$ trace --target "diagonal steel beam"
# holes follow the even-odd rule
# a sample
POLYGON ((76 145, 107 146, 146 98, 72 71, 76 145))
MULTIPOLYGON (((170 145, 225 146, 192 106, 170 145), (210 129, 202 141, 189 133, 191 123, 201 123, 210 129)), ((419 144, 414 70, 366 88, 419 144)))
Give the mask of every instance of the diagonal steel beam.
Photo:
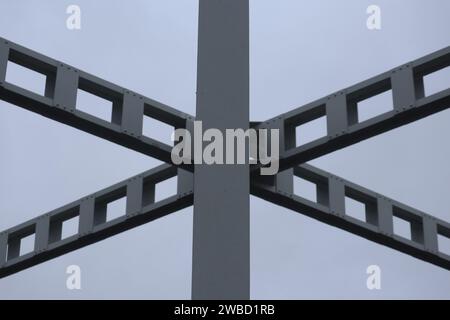
MULTIPOLYGON (((144 116, 148 116, 177 128, 188 128, 194 117, 84 72, 4 39, 0 37, 0 99, 126 147, 171 164, 171 146, 142 135, 142 125, 144 116), (47 77, 45 95, 39 95, 5 81, 8 60, 43 74, 47 77), (111 101, 114 105, 111 121, 108 122, 76 109, 76 98, 78 88, 111 101)), ((450 88, 430 96, 425 96, 423 77, 450 65, 450 46, 441 50, 301 107, 261 123, 257 128, 280 129, 280 170, 287 169, 329 153, 444 110, 450 106, 450 88), (363 100, 392 89, 394 106, 393 110, 363 122, 358 122, 357 103, 363 100), (296 146, 295 135, 295 127, 323 116, 327 117, 327 135, 304 145, 296 146)), ((192 172, 193 166, 184 166, 192 172)), ((252 166, 253 172, 258 167, 252 166)))
POLYGON ((165 123, 175 128, 186 128, 186 122, 193 118, 184 113, 87 73, 18 45, 0 37, 0 99, 33 112, 84 131, 155 158, 165 162, 171 162, 170 154, 172 147, 142 134, 144 117, 149 117, 165 123), (7 62, 12 62, 45 75, 46 79, 45 94, 41 95, 32 92, 6 81, 7 62), (77 93, 80 89, 112 102, 112 114, 110 122, 91 115, 76 108, 77 93))
POLYGON ((424 76, 450 66, 450 46, 414 61, 405 64, 394 69, 301 107, 261 123, 257 128, 280 129, 280 170, 287 169, 385 132, 418 120, 442 111, 450 107, 450 87, 435 94, 427 96, 424 89, 424 76), (357 103, 389 90, 392 90, 393 102, 393 110, 365 121, 359 121, 357 103), (296 145, 296 127, 322 117, 326 117, 327 123, 327 135, 304 145, 296 145))
MULTIPOLYGON (((142 122, 145 115, 177 127, 187 127, 187 121, 193 121, 193 117, 105 81, 0 38, 0 98, 24 108, 164 161, 170 162, 171 147, 142 135, 142 122), (5 81, 6 69, 8 60, 47 75, 45 95, 38 95, 5 81), (76 93, 79 88, 109 100, 114 104, 111 122, 101 120, 76 109, 76 93)), ((317 101, 260 124, 258 128, 277 128, 282 130, 281 168, 286 169, 314 158, 446 109, 450 103, 450 88, 430 96, 424 96, 423 76, 450 65, 450 47, 442 50, 317 101), (359 122, 356 105, 360 101, 389 89, 393 90, 394 110, 364 122, 359 122), (299 147, 295 146, 295 127, 321 116, 327 116, 328 132, 326 137, 299 147)), ((450 237, 449 224, 324 172, 305 165, 281 173, 275 178, 253 176, 252 193, 265 199, 308 215, 314 218, 448 269, 448 256, 438 251, 437 234, 450 237), (313 203, 294 195, 290 189, 291 173, 318 181, 318 203, 313 203), (345 215, 343 200, 347 194, 366 204, 366 222, 361 222, 345 215), (407 241, 393 234, 392 223, 393 215, 411 221, 412 239, 407 241)), ((140 182, 132 188, 129 180, 125 185, 117 186, 30 221, 0 234, 0 278, 7 275, 100 240, 192 204, 192 187, 187 192, 154 204, 143 205, 142 213, 134 214, 128 209, 127 216, 105 223, 105 202, 125 193, 128 200, 128 189, 139 188, 140 182), (64 240, 59 239, 63 220, 76 215, 78 211, 80 218, 80 231, 78 235, 64 240), (20 257, 20 239, 32 233, 36 234, 35 252, 20 257)), ((161 167, 162 172, 177 174, 174 166, 168 165, 161 167)), ((149 175, 157 180, 161 173, 157 170, 149 175)), ((130 198, 139 199, 139 192, 130 192, 130 198)), ((136 205, 136 200, 129 200, 131 208, 136 205)), ((189 174, 183 171, 186 178, 189 174)))
POLYGON ((94 243, 180 210, 193 205, 193 174, 170 165, 164 164, 95 193, 0 233, 0 278, 4 277, 94 243), (178 175, 177 194, 160 201, 155 202, 155 184, 178 175), (126 212, 121 216, 110 221, 107 216, 108 203, 122 198, 126 198, 126 212), (77 233, 62 240, 62 229, 63 221, 78 217, 79 224, 77 233), (21 255, 20 250, 21 238, 34 234, 35 242, 33 251, 27 254, 21 255))
POLYGON ((291 170, 291 174, 282 173, 277 178, 253 180, 251 187, 252 194, 270 202, 295 211, 327 224, 344 230, 367 239, 394 249, 443 268, 450 270, 450 256, 439 250, 438 235, 450 237, 450 223, 446 222, 382 195, 312 166, 304 164, 291 170), (294 175, 317 185, 317 201, 314 202, 293 194, 293 183, 294 175), (365 204, 365 221, 360 220, 346 214, 345 196, 365 204), (410 223, 411 229, 411 239, 407 239, 395 234, 394 229, 394 216, 410 223))
MULTIPOLYGON (((25 269, 109 237, 187 207, 193 204, 192 173, 167 165, 162 165, 69 204, 0 233, 0 279, 25 269), (97 203, 95 225, 91 229, 90 221, 87 226, 88 232, 84 232, 86 224, 81 221, 78 234, 66 239, 61 239, 61 226, 64 221, 86 212, 92 221, 92 203, 97 203), (122 195, 127 195, 127 213, 123 217, 105 223, 104 216, 99 215, 106 202, 111 201, 122 195), (153 204, 154 194, 154 184, 174 176, 178 171, 178 195, 153 204), (32 233, 36 235, 35 252, 18 257, 20 239, 32 233), (13 250, 7 255, 8 244, 13 250), (141 210, 137 209, 141 203, 141 210)), ((450 238, 450 223, 434 217, 310 165, 304 164, 294 169, 290 175, 283 172, 274 177, 252 178, 251 193, 265 200, 293 210, 315 219, 400 251, 444 268, 450 270, 450 257, 439 251, 437 234, 450 238), (317 185, 317 201, 313 202, 293 194, 293 183, 294 175, 317 185), (366 221, 358 220, 345 214, 345 195, 365 204, 366 209, 366 221), (408 240, 394 234, 393 223, 394 216, 410 221, 412 239, 408 240)))

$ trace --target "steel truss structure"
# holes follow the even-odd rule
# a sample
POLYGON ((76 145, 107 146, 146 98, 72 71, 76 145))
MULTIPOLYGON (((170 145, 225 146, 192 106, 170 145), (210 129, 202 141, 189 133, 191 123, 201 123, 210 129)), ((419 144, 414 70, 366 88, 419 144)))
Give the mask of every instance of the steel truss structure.
POLYGON ((250 193, 263 199, 449 270, 450 257, 439 250, 438 235, 450 237, 450 224, 439 219, 305 163, 310 160, 444 110, 450 107, 450 88, 429 96, 425 95, 423 77, 450 65, 450 47, 448 47, 264 122, 250 123, 248 119, 248 1, 200 0, 197 118, 65 64, 0 38, 0 99, 31 111, 163 161, 167 163, 0 233, 0 278, 4 277, 159 218, 194 204, 194 247, 192 295, 194 299, 235 298, 249 299, 249 239, 248 198, 250 193), (185 165, 177 167, 171 163, 171 146, 142 135, 144 116, 153 118, 176 128, 191 128, 195 119, 202 120, 207 126, 221 129, 254 127, 280 130, 280 167, 283 171, 275 176, 259 176, 258 166, 226 165, 185 165), (5 81, 8 60, 46 76, 45 95, 39 95, 5 81), (78 88, 113 102, 112 121, 104 121, 76 108, 78 88), (359 121, 357 103, 388 90, 393 90, 393 110, 364 121, 359 121), (297 147, 295 127, 324 116, 327 120, 327 136, 297 147), (296 175, 317 185, 317 203, 293 194, 293 180, 296 175), (155 184, 176 176, 178 180, 177 194, 155 203, 155 184), (345 196, 366 204, 366 222, 356 219, 346 214, 345 196), (106 204, 126 196, 126 211, 123 216, 106 222, 106 204), (409 221, 411 226, 411 240, 394 234, 393 225, 394 216, 409 221), (63 221, 79 216, 79 229, 77 234, 61 240, 63 221), (20 239, 35 233, 34 252, 20 256, 20 239), (236 202, 235 209, 221 207, 226 202, 236 202), (216 178, 220 178, 226 186, 214 187, 216 178))

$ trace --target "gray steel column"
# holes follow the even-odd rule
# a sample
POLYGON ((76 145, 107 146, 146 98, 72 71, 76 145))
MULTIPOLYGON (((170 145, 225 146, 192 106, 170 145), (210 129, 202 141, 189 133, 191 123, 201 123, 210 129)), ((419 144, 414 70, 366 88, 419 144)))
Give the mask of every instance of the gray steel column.
MULTIPOLYGON (((250 299, 249 191, 250 187, 249 165, 203 165, 195 165, 194 184, 193 268, 192 273, 192 299, 250 299)), ((203 129, 216 128, 220 130, 240 128, 246 130, 249 125, 249 0, 199 0, 199 29, 197 91, 197 120, 203 121, 203 129)))

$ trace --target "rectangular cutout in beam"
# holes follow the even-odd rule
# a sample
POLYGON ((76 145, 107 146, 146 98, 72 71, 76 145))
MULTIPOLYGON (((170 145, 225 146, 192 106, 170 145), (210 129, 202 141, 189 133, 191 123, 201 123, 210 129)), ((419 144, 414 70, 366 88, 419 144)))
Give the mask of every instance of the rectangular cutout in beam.
POLYGON ((443 253, 449 256, 450 256, 450 237, 445 236, 441 234, 438 234, 438 244, 439 252, 443 253))
POLYGON ((394 233, 409 240, 413 241, 422 245, 424 241, 424 235, 422 217, 409 211, 409 210, 394 206, 393 209, 394 233))
POLYGON ((410 222, 404 219, 394 216, 394 233, 399 236, 400 236, 409 240, 411 240, 412 236, 411 235, 411 226, 410 222))
POLYGON ((77 207, 53 215, 50 219, 50 226, 49 243, 54 243, 74 235, 79 233, 79 207, 77 207))
POLYGON ((106 220, 107 222, 113 220, 126 214, 126 196, 108 203, 107 206, 107 213, 106 220))
POLYGON ((294 194, 314 202, 317 202, 317 185, 313 182, 307 180, 296 176, 294 176, 294 194))
POLYGON ((174 127, 171 126, 163 122, 148 116, 144 116, 143 121, 143 130, 142 135, 162 142, 168 145, 173 145, 172 139, 172 135, 174 131, 174 127))
MULTIPOLYGON (((329 177, 325 174, 308 169, 309 165, 302 165, 294 168, 294 193, 307 199, 317 203, 328 207, 330 202, 329 181, 329 177), (299 179, 296 183, 296 178, 299 179), (297 182, 298 186, 295 185, 297 182)), ((289 179, 289 176, 286 177, 289 179)))
POLYGON ((423 78, 425 90, 425 95, 428 96, 450 88, 450 66, 447 67, 427 75, 423 78))
POLYGON ((346 98, 347 102, 347 116, 349 125, 353 125, 370 119, 387 112, 393 110, 393 100, 391 78, 385 78, 375 82, 362 86, 348 93, 346 98))
POLYGON ((94 226, 100 225, 126 215, 126 186, 124 186, 100 196, 95 199, 94 218, 94 226))
POLYGON ((7 66, 6 77, 5 81, 32 92, 42 96, 44 96, 45 92, 47 76, 46 75, 30 69, 15 63, 8 61, 7 66))
POLYGON ((96 117, 106 121, 110 122, 112 118, 112 113, 113 103, 110 101, 90 93, 80 89, 79 88, 77 92, 76 109, 77 109, 96 117))
POLYGON ((389 90, 358 102, 357 105, 358 122, 362 122, 368 120, 377 116, 393 110, 393 103, 392 90, 389 90))
POLYGON ((123 102, 123 93, 112 89, 96 82, 80 77, 79 79, 77 95, 76 108, 77 109, 103 120, 119 125, 121 125, 122 120, 123 102))
POLYGON ((36 224, 31 224, 27 226, 8 235, 7 259, 8 261, 34 251, 35 246, 35 242, 36 224))
POLYGON ((170 178, 162 181, 156 184, 155 189, 155 202, 160 201, 169 197, 177 194, 177 176, 170 178))
POLYGON ((377 199, 372 196, 367 194, 360 190, 358 190, 349 186, 345 186, 345 205, 346 215, 375 226, 378 226, 378 204, 377 199))
POLYGON ((57 69, 56 66, 37 58, 15 49, 10 48, 8 56, 7 68, 5 78, 4 80, 21 88, 42 96, 53 98, 56 73, 57 69))
POLYGON ((142 135, 162 142, 169 145, 173 145, 172 139, 172 135, 175 129, 178 124, 173 123, 169 116, 162 110, 150 104, 146 103, 145 102, 144 107, 143 130, 142 135))
POLYGON ((346 215, 362 221, 366 223, 366 205, 362 202, 358 201, 346 196, 345 201, 346 215))
POLYGON ((33 233, 33 234, 26 236, 20 239, 20 256, 22 256, 26 254, 34 251, 35 239, 35 233, 33 233))
POLYGON ((312 120, 301 124, 296 127, 296 146, 300 146, 316 140, 321 138, 327 135, 327 121, 325 115, 320 117, 312 120))
POLYGON ((303 145, 326 136, 327 136, 327 128, 326 107, 325 103, 311 106, 307 109, 302 111, 283 120, 285 145, 286 150, 303 145))
POLYGON ((79 216, 75 216, 75 217, 63 221, 62 226, 61 238, 64 239, 65 239, 71 236, 78 234, 79 222, 79 216))

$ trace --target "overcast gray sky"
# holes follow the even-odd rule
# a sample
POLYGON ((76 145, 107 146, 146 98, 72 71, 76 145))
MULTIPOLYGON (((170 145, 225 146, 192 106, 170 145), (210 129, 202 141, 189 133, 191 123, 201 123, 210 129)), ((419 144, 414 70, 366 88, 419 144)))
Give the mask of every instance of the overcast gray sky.
MULTIPOLYGON (((450 2, 443 0, 420 1, 416 0, 351 0, 345 1, 251 0, 251 120, 264 120, 449 45, 450 41, 450 2), (366 9, 371 3, 381 7, 382 30, 371 31, 366 28, 366 9)), ((0 36, 191 114, 195 113, 198 0, 94 1, 0 0, 0 36), (78 4, 82 11, 82 29, 74 31, 66 29, 66 6, 78 4)), ((450 275, 447 271, 403 254, 258 199, 251 198, 251 297, 255 299, 346 298, 450 298, 450 275), (382 290, 371 291, 366 288, 366 267, 373 264, 380 265, 382 272, 382 290)), ((158 165, 158 161, 1 101, 0 106, 0 229, 5 229, 158 165)), ((69 299, 88 298, 186 299, 190 297, 192 238, 192 209, 188 209, 0 280, 0 298, 58 298, 69 299), (82 290, 66 290, 66 266, 78 264, 82 271, 82 290)), ((446 144, 449 134, 450 112, 443 112, 313 161, 314 165, 448 221, 450 217, 448 203, 450 154, 446 144)), ((8 78, 34 90, 43 89, 39 79, 12 68, 8 70, 8 78)), ((448 69, 426 83, 429 90, 441 90, 450 86, 450 73, 448 69)), ((389 97, 381 97, 378 103, 368 103, 369 114, 390 103, 389 97)), ((156 138, 167 139, 166 131, 158 128, 156 138)), ((322 129, 319 124, 309 134, 313 135, 322 129)))

